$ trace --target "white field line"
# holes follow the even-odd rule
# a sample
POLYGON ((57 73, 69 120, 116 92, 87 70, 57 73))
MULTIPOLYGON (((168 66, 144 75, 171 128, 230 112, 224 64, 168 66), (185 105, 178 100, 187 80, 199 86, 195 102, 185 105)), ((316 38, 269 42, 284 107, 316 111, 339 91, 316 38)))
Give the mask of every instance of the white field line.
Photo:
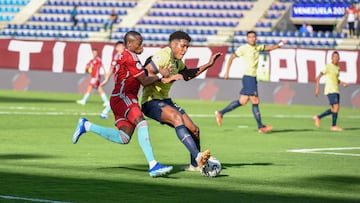
POLYGON ((21 200, 27 201, 38 202, 54 203, 71 203, 69 202, 58 201, 50 200, 42 199, 32 198, 18 197, 14 196, 0 195, 1 200, 2 199, 6 199, 21 200))
MULTIPOLYGON (((95 112, 90 112, 86 113, 82 112, 81 113, 79 109, 67 109, 64 111, 55 111, 58 109, 54 108, 29 107, 15 106, 11 106, 7 107, 1 106, 0 107, 3 111, 0 111, 0 115, 48 115, 57 116, 66 115, 64 116, 73 115, 93 116, 97 116, 101 113, 101 109, 99 109, 99 112, 93 113, 95 112)), ((289 115, 278 114, 274 115, 269 115, 266 117, 279 118, 297 118, 301 119, 308 118, 312 119, 312 115, 289 115)), ((253 115, 251 114, 239 114, 235 115, 226 115, 226 117, 231 118, 246 118, 253 117, 253 115)), ((188 115, 192 117, 207 118, 215 117, 214 114, 190 114, 188 115)), ((353 119, 360 119, 360 115, 341 115, 342 118, 353 119)))
POLYGON ((343 156, 360 156, 360 154, 345 153, 333 152, 330 151, 337 151, 342 150, 340 151, 347 150, 360 150, 360 147, 344 147, 340 148, 322 148, 304 149, 299 149, 287 150, 287 152, 305 153, 320 154, 340 155, 343 156))

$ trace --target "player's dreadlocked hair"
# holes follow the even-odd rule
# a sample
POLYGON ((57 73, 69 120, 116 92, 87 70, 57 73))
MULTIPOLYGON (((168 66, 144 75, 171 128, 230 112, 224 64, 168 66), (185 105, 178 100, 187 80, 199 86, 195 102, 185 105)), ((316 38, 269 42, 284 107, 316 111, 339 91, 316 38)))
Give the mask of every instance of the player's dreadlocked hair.
POLYGON ((170 42, 177 39, 178 40, 184 39, 190 42, 191 42, 191 38, 186 32, 180 31, 176 31, 172 33, 169 38, 169 42, 170 42))

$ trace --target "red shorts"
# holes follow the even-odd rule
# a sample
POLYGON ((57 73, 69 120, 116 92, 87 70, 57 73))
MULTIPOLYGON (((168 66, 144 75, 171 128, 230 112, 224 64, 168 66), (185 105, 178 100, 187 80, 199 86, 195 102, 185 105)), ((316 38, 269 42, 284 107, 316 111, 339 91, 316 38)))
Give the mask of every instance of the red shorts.
POLYGON ((91 78, 90 81, 90 85, 94 88, 98 88, 100 83, 100 79, 98 78, 91 78))
POLYGON ((110 101, 110 105, 112 110, 115 117, 115 125, 116 125, 118 129, 122 126, 127 126, 133 128, 131 129, 135 129, 135 121, 137 117, 143 116, 141 109, 138 103, 138 99, 137 96, 131 95, 127 95, 122 98, 119 96, 111 96, 110 101))

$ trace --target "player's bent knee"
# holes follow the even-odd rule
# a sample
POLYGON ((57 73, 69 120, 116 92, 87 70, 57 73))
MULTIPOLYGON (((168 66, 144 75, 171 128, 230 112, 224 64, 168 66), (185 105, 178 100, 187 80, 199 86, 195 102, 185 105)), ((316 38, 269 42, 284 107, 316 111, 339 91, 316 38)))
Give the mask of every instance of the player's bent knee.
POLYGON ((123 131, 121 130, 119 130, 119 137, 120 139, 118 143, 121 144, 126 144, 130 143, 131 137, 132 136, 130 136, 123 131))
POLYGON ((170 120, 173 125, 176 126, 183 124, 184 122, 182 117, 181 114, 177 113, 173 113, 175 114, 171 114, 169 117, 170 120))

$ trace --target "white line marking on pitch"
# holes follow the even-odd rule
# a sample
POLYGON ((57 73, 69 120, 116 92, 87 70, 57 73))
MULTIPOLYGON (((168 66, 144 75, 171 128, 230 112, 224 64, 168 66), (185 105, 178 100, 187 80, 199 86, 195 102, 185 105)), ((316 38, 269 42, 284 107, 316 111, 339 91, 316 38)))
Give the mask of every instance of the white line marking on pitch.
MULTIPOLYGON (((65 109, 65 111, 55 111, 58 109, 52 108, 44 108, 34 107, 28 106, 30 107, 20 106, 10 106, 6 107, 0 107, 0 109, 7 109, 11 111, 1 111, 0 110, 0 115, 12 115, 10 114, 17 115, 51 115, 55 116, 64 115, 77 115, 90 116, 99 115, 101 110, 97 113, 88 112, 90 113, 78 112, 81 110, 79 109, 65 109)), ((272 115, 268 117, 279 118, 285 118, 283 119, 292 118, 297 118, 302 119, 306 118, 310 119, 313 117, 310 115, 291 115, 275 114, 277 115, 272 115)), ((229 114, 231 115, 226 115, 226 117, 231 118, 249 118, 254 116, 251 114, 229 114)), ((212 114, 188 114, 192 117, 202 117, 207 118, 214 117, 214 115, 212 114)), ((354 119, 360 119, 360 115, 342 115, 343 118, 354 119)))
POLYGON ((54 203, 72 203, 70 202, 56 201, 52 200, 40 199, 34 198, 30 198, 18 197, 14 196, 0 195, 0 198, 5 199, 21 200, 27 201, 38 202, 54 203))
POLYGON ((301 149, 287 150, 287 152, 305 153, 320 154, 341 155, 344 156, 360 156, 360 154, 344 153, 333 152, 329 152, 327 151, 351 150, 359 150, 360 148, 360 147, 343 147, 341 148, 321 148, 305 149, 301 149), (323 152, 326 151, 328 152, 323 152))
MULTIPOLYGON (((65 111, 62 112, 58 111, 59 112, 53 111, 39 111, 35 112, 25 111, 0 111, 0 115, 39 115, 58 116, 81 115, 84 116, 96 116, 100 115, 100 109, 98 113, 91 112, 87 113, 81 112, 77 112, 74 110, 70 110, 73 112, 65 111)), ((278 118, 282 118, 286 119, 289 118, 298 119, 302 119, 306 118, 311 119, 311 115, 274 115, 268 117, 278 118)), ((190 117, 209 118, 214 117, 215 119, 214 115, 210 114, 189 114, 190 117)), ((242 115, 229 115, 226 117, 231 118, 250 118, 254 116, 250 114, 244 114, 242 115)), ((349 119, 359 119, 360 117, 360 116, 348 116, 344 115, 341 117, 349 119)))

